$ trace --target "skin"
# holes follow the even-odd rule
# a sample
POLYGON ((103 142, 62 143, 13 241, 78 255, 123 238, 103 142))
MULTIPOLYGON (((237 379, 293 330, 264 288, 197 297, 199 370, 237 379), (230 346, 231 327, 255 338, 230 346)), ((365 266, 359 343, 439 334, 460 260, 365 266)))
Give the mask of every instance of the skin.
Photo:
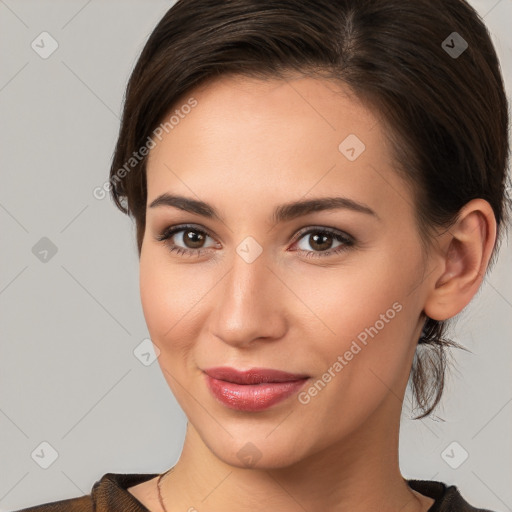
MULTIPOLYGON (((160 350, 158 361, 171 390, 189 420, 182 454, 173 471, 162 480, 162 494, 167 512, 194 510, 214 512, 273 510, 288 512, 321 510, 358 512, 371 510, 410 512, 427 511, 434 501, 410 489, 401 475, 398 462, 399 424, 405 390, 425 314, 442 321, 458 314, 470 301, 481 284, 496 237, 496 225, 490 204, 478 198, 465 205, 455 226, 437 236, 432 250, 424 254, 415 220, 412 191, 397 174, 383 125, 378 116, 350 95, 347 87, 329 81, 297 76, 289 80, 259 80, 226 75, 189 93, 199 104, 151 149, 147 169, 148 201, 146 228, 140 256, 140 287, 143 310, 152 341, 160 350), (396 302, 403 307, 307 405, 293 396, 259 413, 232 410, 217 402, 206 386, 202 369, 214 366, 265 367, 306 374, 315 383, 351 345, 356 336, 377 321, 396 302), (286 202, 340 195, 368 205, 379 217, 344 209, 317 212, 276 224, 270 218, 275 207, 286 202), (222 214, 223 222, 168 206, 149 208, 149 203, 165 192, 205 201, 222 214), (332 255, 307 258, 306 253, 323 253, 310 237, 327 227, 352 236, 357 243, 334 255, 341 243, 332 237, 323 245, 332 255), (167 241, 155 240, 167 227, 186 223, 208 232, 202 244, 191 245, 180 231, 167 241), (349 134, 355 134, 367 147, 355 161, 349 161, 337 148, 349 134), (237 246, 249 235, 262 247, 262 253, 250 264, 236 253, 237 246), (236 453, 250 441, 261 455, 255 466, 247 467, 236 453), (180 255, 168 249, 173 243, 185 249, 204 248, 202 255, 180 255), (313 233, 300 235, 312 227, 319 228, 313 233)), ((157 500, 156 478, 128 489, 150 511, 163 511, 157 500)))

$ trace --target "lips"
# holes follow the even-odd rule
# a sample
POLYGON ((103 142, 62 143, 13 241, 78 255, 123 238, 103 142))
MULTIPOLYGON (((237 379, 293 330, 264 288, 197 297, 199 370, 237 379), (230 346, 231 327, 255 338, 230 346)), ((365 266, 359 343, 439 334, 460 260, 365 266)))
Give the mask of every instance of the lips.
POLYGON ((290 373, 272 369, 258 368, 242 371, 227 367, 215 367, 204 371, 207 386, 215 399, 228 408, 246 412, 255 412, 264 410, 286 399, 301 389, 309 378, 307 375, 290 373))
POLYGON ((228 367, 216 367, 203 370, 206 374, 215 379, 227 382, 244 385, 251 385, 265 383, 276 383, 296 381, 308 378, 308 375, 300 374, 294 374, 274 369, 260 368, 254 368, 243 371, 228 367))

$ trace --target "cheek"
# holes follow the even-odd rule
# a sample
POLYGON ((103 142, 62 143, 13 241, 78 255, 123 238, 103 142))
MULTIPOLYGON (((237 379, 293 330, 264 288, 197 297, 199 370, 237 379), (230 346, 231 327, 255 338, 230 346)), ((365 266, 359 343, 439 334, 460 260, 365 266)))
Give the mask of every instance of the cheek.
POLYGON ((146 323, 151 340, 159 349, 158 363, 164 377, 177 400, 184 407, 187 396, 182 396, 183 391, 180 383, 185 383, 190 371, 189 365, 192 346, 191 340, 195 338, 193 330, 200 323, 194 320, 194 304, 198 301, 192 289, 197 288, 191 284, 189 273, 182 271, 175 264, 173 269, 167 259, 156 252, 152 253, 147 250, 141 254, 139 279, 141 303, 146 323))
POLYGON ((306 302, 318 319, 313 323, 322 330, 327 337, 345 339, 354 337, 377 322, 381 327, 380 315, 385 315, 384 321, 389 319, 394 323, 398 306, 392 307, 397 302, 403 305, 406 300, 409 279, 407 270, 403 265, 390 263, 383 252, 379 254, 366 254, 352 264, 329 269, 324 273, 315 272, 315 276, 305 275, 295 280, 294 289, 299 296, 306 298, 306 302))
POLYGON ((301 404, 307 403, 303 412, 315 417, 314 424, 321 424, 324 431, 335 437, 342 431, 349 432, 361 424, 384 403, 394 402, 394 398, 403 395, 403 387, 408 378, 413 349, 408 336, 411 315, 398 291, 390 286, 386 288, 386 281, 377 283, 373 281, 359 282, 360 286, 351 292, 334 292, 331 301, 323 311, 322 320, 335 332, 320 336, 313 331, 306 337, 312 340, 308 357, 312 367, 317 370, 311 387, 305 389, 306 395, 301 396, 301 404))
POLYGON ((349 268, 340 268, 338 273, 334 272, 314 278, 316 291, 313 295, 309 289, 312 282, 306 279, 303 283, 308 302, 318 319, 311 323, 309 339, 316 340, 318 363, 315 367, 329 369, 342 355, 344 368, 336 373, 346 375, 342 380, 363 389, 377 381, 375 376, 369 379, 371 369, 386 382, 398 382, 410 369, 408 364, 415 347, 410 338, 416 327, 419 306, 415 302, 415 295, 410 293, 411 286, 417 279, 418 260, 409 253, 410 259, 404 260, 392 255, 393 251, 380 250, 379 253, 367 254, 349 268))
POLYGON ((190 309, 187 291, 191 288, 185 286, 184 278, 174 265, 174 270, 157 251, 147 249, 141 253, 139 281, 141 302, 145 319, 153 341, 163 343, 167 337, 173 336, 175 330, 179 325, 180 319, 184 318, 188 309, 190 309))
POLYGON ((153 341, 160 340, 165 332, 174 323, 172 318, 173 310, 171 301, 172 293, 172 289, 169 285, 168 281, 159 270, 158 266, 154 260, 149 261, 149 258, 142 256, 140 262, 140 273, 139 278, 141 302, 146 323, 151 334, 153 341))
POLYGON ((202 324, 198 317, 201 312, 205 296, 215 283, 205 272, 201 272, 195 264, 178 264, 170 260, 169 256, 159 248, 148 247, 141 252, 139 272, 139 280, 141 303, 146 323, 152 339, 162 350, 167 351, 182 348, 179 344, 185 344, 196 337, 197 332, 202 324))

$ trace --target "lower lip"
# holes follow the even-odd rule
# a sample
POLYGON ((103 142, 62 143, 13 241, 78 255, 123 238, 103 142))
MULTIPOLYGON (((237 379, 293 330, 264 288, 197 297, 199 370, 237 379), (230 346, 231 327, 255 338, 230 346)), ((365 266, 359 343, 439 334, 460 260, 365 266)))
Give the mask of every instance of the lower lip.
POLYGON ((254 385, 242 385, 219 380, 211 377, 205 374, 208 387, 216 399, 226 406, 230 408, 242 411, 260 411, 268 408, 275 404, 284 400, 301 389, 308 379, 304 379, 278 383, 265 383, 254 385))

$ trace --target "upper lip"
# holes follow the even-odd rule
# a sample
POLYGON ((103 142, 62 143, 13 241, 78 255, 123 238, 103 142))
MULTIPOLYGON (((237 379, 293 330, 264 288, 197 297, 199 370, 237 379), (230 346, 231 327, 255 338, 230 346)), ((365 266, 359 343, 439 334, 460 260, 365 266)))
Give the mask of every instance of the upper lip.
POLYGON ((284 382, 301 380, 309 377, 308 375, 300 374, 293 374, 279 370, 264 368, 253 368, 243 371, 228 367, 214 367, 203 370, 204 372, 213 378, 224 381, 239 384, 254 384, 265 383, 284 382))

